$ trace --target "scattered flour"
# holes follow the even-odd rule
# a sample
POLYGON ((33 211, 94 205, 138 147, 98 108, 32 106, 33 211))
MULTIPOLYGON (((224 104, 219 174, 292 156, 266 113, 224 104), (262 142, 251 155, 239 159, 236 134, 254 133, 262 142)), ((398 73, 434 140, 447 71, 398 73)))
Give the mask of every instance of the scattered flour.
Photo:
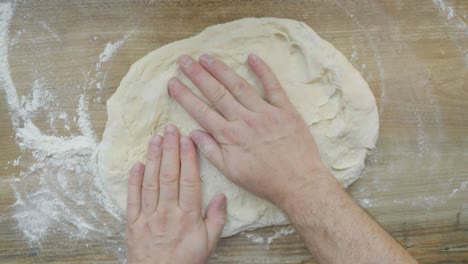
POLYGON ((296 230, 292 227, 294 226, 288 225, 290 226, 285 226, 280 228, 277 230, 270 236, 263 237, 263 236, 257 234, 253 231, 249 232, 248 231, 244 232, 241 232, 241 236, 242 235, 249 239, 254 243, 259 244, 265 244, 269 245, 276 239, 282 236, 288 235, 296 233, 296 230))
MULTIPOLYGON (((123 217, 112 201, 103 195, 103 187, 96 176, 96 155, 98 140, 90 121, 86 91, 95 88, 100 89, 105 74, 99 71, 102 65, 108 61, 126 41, 129 34, 114 42, 107 43, 97 62, 88 73, 84 87, 76 87, 83 90, 77 99, 76 113, 68 113, 58 107, 57 98, 48 88, 46 81, 42 79, 35 80, 31 86, 31 90, 27 95, 19 96, 11 76, 8 58, 9 38, 9 26, 15 7, 10 3, 1 3, 0 8, 0 87, 5 91, 16 143, 21 151, 20 156, 8 165, 21 168, 19 175, 12 175, 8 181, 15 195, 16 202, 10 206, 11 214, 2 218, 12 217, 17 223, 17 227, 22 233, 31 247, 41 247, 48 243, 48 234, 63 234, 70 239, 69 243, 74 244, 77 239, 100 241, 105 237, 116 237, 112 243, 121 245, 123 236, 123 217), (34 117, 40 113, 46 114, 51 133, 47 134, 35 124, 34 117), (67 136, 59 135, 56 128, 57 121, 63 121, 65 131, 70 132, 74 127, 80 131, 78 135, 71 134, 67 136), (103 221, 102 210, 109 216, 103 221)), ((289 226, 279 228, 271 236, 261 237, 251 233, 244 235, 257 243, 270 244, 278 237, 294 233, 294 229, 289 226)), ((62 39, 44 22, 40 25, 51 34, 60 43, 62 39)), ((125 254, 121 247, 116 247, 116 255, 123 263, 125 254)))
MULTIPOLYGON (((57 97, 51 93, 46 80, 40 79, 33 81, 29 94, 19 96, 11 75, 9 61, 9 27, 14 11, 14 3, 0 3, 0 87, 5 93, 14 133, 14 137, 21 154, 8 165, 20 168, 19 174, 9 176, 4 182, 9 183, 17 201, 9 207, 9 213, 1 218, 16 220, 18 230, 22 232, 31 248, 38 248, 56 242, 47 240, 49 234, 58 234, 64 237, 60 245, 76 245, 76 237, 88 241, 105 241, 112 244, 123 244, 123 217, 112 201, 103 194, 101 183, 96 176, 96 155, 98 140, 91 124, 88 109, 87 87, 82 88, 83 92, 76 100, 76 113, 70 115, 58 108, 57 97), (57 120, 63 121, 66 129, 76 128, 80 133, 76 135, 59 135, 54 128, 57 120), (50 133, 36 125, 34 117, 41 114, 49 118, 50 133)), ((107 51, 101 59, 101 63, 106 62, 124 42, 126 38, 106 47, 107 51)), ((115 255, 123 261, 125 252, 115 249, 115 255)))
POLYGON ((51 29, 47 23, 43 21, 40 22, 41 27, 45 29, 57 42, 62 43, 62 39, 55 31, 51 29))
POLYGON ((451 6, 443 0, 433 0, 433 4, 438 8, 441 14, 445 17, 447 21, 453 21, 458 28, 464 30, 466 35, 468 32, 468 28, 466 24, 463 20, 463 19, 458 16, 454 10, 452 6, 451 6))
POLYGON ((99 60, 96 65, 96 68, 98 68, 102 65, 100 64, 107 62, 113 55, 125 42, 128 39, 129 35, 130 34, 128 34, 124 36, 124 37, 113 43, 110 42, 106 44, 106 45, 103 51, 99 56, 99 60))
POLYGON ((454 33, 448 33, 451 40, 456 44, 461 55, 463 56, 465 68, 468 68, 468 49, 466 43, 466 37, 468 37, 468 27, 465 22, 466 16, 461 17, 456 13, 454 9, 450 4, 443 0, 433 0, 433 4, 439 9, 439 13, 445 18, 445 23, 450 26, 454 26, 460 30, 460 35, 458 32, 454 33))
MULTIPOLYGON (((94 66, 94 71, 88 74, 91 81, 87 82, 77 101, 76 113, 67 113, 60 109, 56 109, 56 96, 49 90, 46 80, 40 79, 34 81, 31 86, 31 91, 25 95, 18 94, 11 76, 8 58, 9 48, 13 46, 23 32, 17 31, 10 42, 9 37, 9 27, 14 11, 15 3, 0 3, 0 86, 5 93, 14 133, 14 138, 22 154, 8 164, 21 169, 19 175, 13 175, 8 181, 15 194, 16 202, 10 206, 11 215, 0 216, 0 222, 11 217, 17 221, 19 230, 23 232, 24 236, 31 245, 40 247, 50 233, 61 233, 72 239, 80 238, 99 241, 104 235, 108 237, 123 237, 123 233, 117 231, 122 225, 123 219, 119 211, 109 199, 103 195, 102 186, 96 177, 96 149, 98 140, 91 123, 88 108, 88 97, 85 90, 95 87, 100 89, 105 74, 98 72, 102 64, 108 62, 129 37, 129 34, 114 42, 107 43, 94 66), (34 123, 34 116, 42 111, 48 113, 49 123, 52 133, 47 134, 34 123), (79 135, 60 136, 54 129, 57 120, 63 120, 65 130, 70 131, 75 126, 80 131, 79 135), (111 217, 102 222, 103 212, 111 217)), ((364 33, 374 57, 380 79, 380 97, 379 114, 383 114, 385 102, 385 71, 376 37, 371 35, 355 15, 338 2, 338 4, 364 33)), ((467 36, 468 32, 466 24, 456 13, 452 7, 442 0, 433 0, 434 4, 447 21, 453 24, 467 36)), ((255 243, 270 244, 279 236, 295 233, 294 229, 290 226, 280 228, 272 236, 263 237, 251 232, 241 233, 255 243)), ((417 132, 418 156, 419 160, 426 145, 423 119, 417 109, 413 108, 417 132)), ((415 201, 394 200, 395 204, 410 204, 414 206, 421 204, 431 206, 444 204, 444 200, 436 196, 419 196, 415 201)), ((63 39, 44 22, 40 24, 56 40, 61 43, 63 39)), ((359 201, 364 208, 376 206, 376 201, 365 198, 359 201)), ((466 181, 452 191, 451 195, 468 189, 466 181)), ((358 51, 353 47, 350 62, 358 61, 358 51)), ((468 62, 468 51, 464 48, 465 66, 468 62)), ((116 254, 123 260, 124 255, 120 247, 116 254)), ((362 63, 361 72, 367 66, 362 63)))
POLYGON ((353 43, 352 48, 353 51, 349 60, 350 63, 354 64, 355 61, 356 63, 358 55, 355 44, 354 45, 353 43))
POLYGON ((372 200, 367 198, 363 198, 365 199, 358 200, 358 202, 361 206, 361 207, 365 208, 369 208, 372 207, 372 200))
POLYGON ((364 30, 364 34, 373 53, 376 65, 377 65, 380 79, 379 85, 380 95, 379 106, 378 104, 379 112, 379 119, 381 126, 384 121, 382 115, 384 111, 385 103, 386 98, 385 97, 386 84, 385 83, 385 70, 383 66, 382 61, 381 55, 375 40, 374 38, 363 24, 357 19, 355 15, 350 12, 342 2, 338 1, 336 3, 338 7, 342 9, 353 21, 360 29, 364 30))
POLYGON ((45 89, 45 84, 44 80, 39 80, 35 80, 32 86, 30 94, 27 96, 21 96, 21 106, 24 108, 28 115, 33 115, 40 108, 49 109, 50 105, 54 100, 55 96, 45 89))
POLYGON ((468 181, 465 181, 461 183, 460 184, 457 188, 453 189, 450 195, 448 196, 451 197, 455 196, 458 192, 468 190, 468 181))

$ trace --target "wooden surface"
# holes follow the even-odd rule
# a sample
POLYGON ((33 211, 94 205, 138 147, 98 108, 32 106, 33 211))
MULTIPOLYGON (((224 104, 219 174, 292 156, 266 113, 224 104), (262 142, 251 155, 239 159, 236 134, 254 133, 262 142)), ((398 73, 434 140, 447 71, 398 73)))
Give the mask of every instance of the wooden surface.
MULTIPOLYGON (((23 1, 16 3, 9 33, 10 39, 17 42, 10 45, 8 56, 11 75, 19 95, 28 95, 35 80, 42 80, 56 97, 54 107, 75 116, 78 98, 85 93, 93 128, 98 136, 102 134, 106 119, 105 102, 115 90, 131 64, 148 52, 173 41, 191 36, 210 25, 253 16, 285 17, 303 21, 347 56, 368 82, 377 100, 380 113, 380 134, 377 147, 369 157, 363 177, 349 188, 349 193, 388 231, 422 263, 468 263, 468 90, 467 81, 468 55, 467 0, 393 1, 324 1, 320 0, 296 1, 147 1, 131 2, 94 0, 82 1, 65 1, 23 1), (114 43, 126 36, 124 43, 109 60, 96 69, 96 64, 107 43, 114 43), (96 79, 100 81, 102 89, 95 88, 96 79)), ((100 218, 92 223, 105 226, 111 231, 104 234, 95 230, 70 236, 58 222, 37 240, 31 241, 24 231, 31 227, 19 225, 17 193, 25 188, 24 181, 33 189, 33 179, 23 180, 20 175, 38 161, 19 150, 6 95, 3 88, 0 94, 0 215, 0 263, 112 263, 122 261, 124 253, 123 225, 95 206, 100 218), (20 165, 12 162, 22 155, 20 165)), ((243 235, 222 239, 210 263, 315 263, 295 233, 275 240, 269 245, 254 243, 243 235)), ((34 116, 35 123, 42 131, 55 135, 68 135, 63 129, 50 130, 46 115, 34 116)), ((261 236, 270 236, 278 228, 267 228, 254 233, 261 236)), ((70 208, 86 216, 87 206, 75 207, 70 208)), ((71 192, 87 186, 81 183, 69 187, 71 192)), ((77 179, 80 175, 70 174, 70 179, 77 179)))

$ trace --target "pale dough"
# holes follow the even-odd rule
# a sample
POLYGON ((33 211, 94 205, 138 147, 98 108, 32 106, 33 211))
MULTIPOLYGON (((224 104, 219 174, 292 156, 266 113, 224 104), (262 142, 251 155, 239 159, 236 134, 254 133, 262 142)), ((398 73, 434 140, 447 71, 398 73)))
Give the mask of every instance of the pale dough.
MULTIPOLYGON (((260 84, 246 63, 247 55, 253 53, 264 59, 276 74, 291 100, 305 120, 317 142, 324 163, 346 188, 360 176, 368 151, 374 147, 378 136, 378 116, 375 100, 368 86, 359 73, 337 49, 322 39, 304 23, 292 20, 273 18, 246 18, 228 23, 212 26, 193 37, 168 44, 148 54, 133 64, 117 90, 107 103, 108 119, 102 141, 99 146, 98 161, 99 174, 107 192, 122 210, 126 210, 127 183, 128 171, 136 161, 144 162, 150 137, 155 134, 162 134, 164 126, 169 122, 178 126, 182 134, 186 135, 200 126, 168 95, 167 81, 176 75, 198 95, 203 96, 179 70, 175 60, 180 54, 188 54, 197 59, 201 53, 209 53, 223 60, 257 89, 263 95, 260 84)), ((200 156, 203 210, 216 193, 225 193, 228 201, 227 211, 228 217, 222 236, 229 236, 244 230, 273 225, 286 224, 288 220, 284 213, 272 204, 249 193, 229 181, 204 158, 200 156)), ((282 155, 280 148, 274 155, 282 155)))

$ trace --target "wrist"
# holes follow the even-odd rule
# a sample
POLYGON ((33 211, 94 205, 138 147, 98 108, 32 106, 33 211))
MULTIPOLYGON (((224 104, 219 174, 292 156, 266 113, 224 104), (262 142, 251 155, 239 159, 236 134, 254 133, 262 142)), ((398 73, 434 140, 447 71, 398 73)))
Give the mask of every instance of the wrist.
POLYGON ((287 185, 283 187, 280 193, 273 202, 289 216, 296 214, 301 211, 306 207, 308 211, 313 210, 320 210, 328 200, 333 199, 328 196, 334 196, 343 191, 343 188, 333 175, 325 169, 318 169, 296 177, 291 178, 287 185))

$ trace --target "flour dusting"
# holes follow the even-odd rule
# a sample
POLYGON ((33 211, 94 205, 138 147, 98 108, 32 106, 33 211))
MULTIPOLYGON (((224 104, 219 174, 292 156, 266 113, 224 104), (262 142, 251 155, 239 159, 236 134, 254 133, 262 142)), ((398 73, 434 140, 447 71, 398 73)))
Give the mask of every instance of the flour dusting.
POLYGON ((283 236, 292 234, 296 233, 296 231, 293 226, 289 225, 288 226, 284 226, 274 231, 274 233, 270 236, 264 236, 266 237, 257 234, 253 231, 248 232, 248 231, 241 232, 241 234, 250 240, 254 243, 259 244, 265 244, 269 245, 276 239, 283 236))
POLYGON ((110 59, 113 55, 125 42, 128 39, 129 35, 128 33, 127 35, 115 42, 114 43, 110 42, 107 43, 103 51, 99 56, 99 60, 96 65, 97 69, 98 68, 102 65, 101 64, 106 62, 110 60, 110 59))
MULTIPOLYGON (((98 140, 91 123, 88 108, 88 98, 85 86, 76 101, 76 113, 68 114, 62 109, 58 109, 59 105, 47 80, 39 78, 32 83, 29 93, 19 96, 12 78, 9 63, 9 27, 14 11, 14 3, 0 3, 0 86, 5 92, 15 140, 20 151, 20 155, 8 165, 20 168, 20 172, 6 180, 15 194, 16 202, 10 206, 10 214, 1 218, 10 218, 16 221, 18 230, 22 232, 27 241, 33 249, 52 242, 47 239, 49 234, 64 234, 64 245, 69 238, 69 244, 76 244, 76 237, 87 241, 100 241, 106 239, 112 243, 122 243, 123 235, 123 216, 110 199, 103 195, 102 186, 97 177, 96 155, 98 140), (49 129, 37 126, 34 118, 42 114, 48 118, 49 129), (57 120, 63 121, 65 130, 70 135, 57 134, 56 124, 57 120), (70 132, 74 128, 80 132, 76 135, 70 132)), ((124 40, 115 43, 100 62, 106 62, 124 40)), ((116 250, 115 255, 122 260, 125 256, 123 250, 116 250)))
POLYGON ((40 24, 57 42, 62 43, 62 39, 55 31, 51 29, 47 23, 43 21, 41 21, 40 24))
POLYGON ((445 17, 447 21, 453 21, 459 29, 466 30, 465 33, 466 34, 468 33, 468 29, 466 24, 463 20, 463 19, 458 16, 454 10, 452 6, 451 6, 443 0, 433 0, 434 5, 438 8, 441 14, 445 17))
MULTIPOLYGON (((381 118, 384 111, 385 101, 385 92, 386 88, 385 79, 385 70, 383 66, 380 52, 373 38, 369 32, 356 17, 356 16, 349 11, 339 0, 336 3, 338 7, 342 9, 353 21, 359 28, 364 30, 364 34, 373 53, 376 65, 377 65, 380 79, 379 84, 380 95, 380 99, 378 108, 379 112, 379 120, 382 125, 383 121, 383 118, 381 118)), ((365 64, 361 66, 365 69, 365 64)))
POLYGON ((466 46, 466 38, 468 35, 468 27, 465 22, 466 16, 461 17, 456 13, 454 9, 450 4, 443 0, 433 0, 433 4, 438 8, 439 12, 445 19, 445 23, 450 26, 454 26, 460 31, 460 35, 458 32, 454 33, 448 33, 451 40, 456 44, 460 54, 463 57, 464 61, 465 68, 468 68, 468 50, 466 46))

